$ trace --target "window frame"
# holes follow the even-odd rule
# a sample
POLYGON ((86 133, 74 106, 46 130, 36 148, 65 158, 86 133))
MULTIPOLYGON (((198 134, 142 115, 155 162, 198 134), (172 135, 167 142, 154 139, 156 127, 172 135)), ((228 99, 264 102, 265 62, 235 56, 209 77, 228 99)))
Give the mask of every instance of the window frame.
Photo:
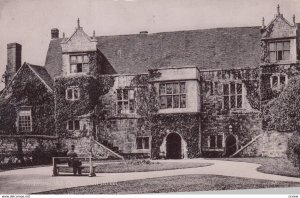
POLYGON ((222 95, 223 99, 222 104, 222 108, 223 110, 238 109, 242 109, 243 107, 243 83, 241 82, 237 82, 231 81, 233 82, 223 83, 222 88, 223 86, 223 91, 222 95), (225 108, 225 97, 228 98, 228 108, 225 108), (225 90, 224 86, 228 86, 228 93, 226 94, 224 90, 225 90), (235 89, 233 93, 231 84, 234 84, 235 89), (241 86, 241 91, 239 94, 238 90, 238 86, 241 86), (235 102, 234 107, 232 107, 233 101, 232 103, 233 98, 235 102), (240 96, 241 103, 239 106, 239 98, 240 96))
POLYGON ((126 88, 118 88, 116 91, 116 114, 135 114, 136 112, 136 106, 135 95, 135 91, 134 89, 126 88), (127 100, 125 97, 124 91, 127 91, 127 100), (121 93, 121 98, 119 98, 119 90, 121 93), (128 108, 126 110, 126 104, 125 106, 126 101, 127 103, 128 108), (119 109, 119 105, 121 102, 121 109, 119 109), (132 111, 131 109, 132 106, 132 111))
POLYGON ((17 120, 16 125, 17 123, 17 129, 18 133, 29 133, 33 131, 33 129, 32 112, 31 107, 23 106, 22 107, 21 106, 19 110, 18 108, 17 115, 17 120), (21 120, 19 119, 23 117, 29 117, 29 121, 27 120, 21 120), (27 122, 22 124, 28 125, 30 126, 21 126, 19 125, 23 122, 27 122), (21 130, 21 128, 25 128, 25 130, 21 130), (26 114, 24 115, 19 115, 21 114, 26 114))
POLYGON ((160 82, 158 86, 159 86, 159 109, 183 109, 188 107, 187 102, 187 85, 186 81, 178 81, 174 82, 160 82), (162 101, 164 97, 165 99, 165 107, 162 107, 162 101), (178 99, 178 103, 176 106, 175 98, 176 96, 178 99), (171 106, 169 106, 168 101, 169 100, 170 101, 171 99, 171 106), (171 90, 168 90, 168 85, 171 86, 171 90), (176 85, 177 87, 177 93, 174 93, 176 89, 176 85), (180 87, 184 84, 184 88, 180 87), (171 93, 167 93, 170 91, 171 91, 171 93), (164 90, 163 92, 161 91, 164 90), (183 103, 184 100, 184 105, 183 103), (183 92, 182 90, 183 88, 183 92))
POLYGON ((80 119, 75 119, 73 120, 68 120, 67 123, 67 130, 70 131, 77 131, 81 130, 80 123, 80 119), (72 121, 72 129, 70 129, 70 124, 72 121), (76 127, 76 123, 74 122, 78 122, 78 126, 80 127, 76 127))
POLYGON ((208 149, 216 150, 219 149, 224 149, 224 134, 216 134, 212 135, 208 135, 207 141, 208 141, 207 143, 208 149), (214 136, 214 143, 215 147, 211 147, 212 136, 213 138, 214 136), (220 138, 221 137, 220 143, 221 141, 221 147, 218 143, 218 141, 220 138))
POLYGON ((87 73, 90 71, 90 58, 88 54, 86 53, 82 53, 84 54, 70 54, 69 57, 69 64, 70 62, 69 72, 70 74, 87 73), (79 70, 78 67, 81 66, 81 70, 79 73, 78 70, 79 70), (76 61, 72 60, 73 57, 75 57, 76 61), (81 61, 79 61, 79 57, 81 57, 81 61), (73 65, 75 68, 77 69, 73 69, 73 65))
POLYGON ((80 98, 80 88, 78 87, 69 87, 66 89, 65 96, 66 100, 73 101, 79 100, 80 98), (72 97, 70 99, 69 96, 69 91, 73 92, 72 93, 72 97), (75 89, 77 92, 77 96, 75 99, 75 89))
POLYGON ((136 149, 139 150, 149 150, 151 147, 151 137, 149 136, 137 136, 136 139, 135 144, 136 142, 136 149), (140 148, 138 147, 139 143, 138 145, 138 139, 141 139, 142 141, 142 147, 140 148), (146 141, 148 141, 148 145, 146 147, 146 143, 145 139, 149 139, 146 141))
POLYGON ((288 76, 287 74, 279 73, 275 73, 271 75, 270 78, 270 85, 272 89, 282 87, 280 86, 285 86, 288 82, 288 76), (282 78, 283 76, 285 79, 283 83, 281 82, 282 78), (274 79, 277 79, 277 83, 275 85, 274 83, 274 79))
POLYGON ((272 62, 285 61, 290 60, 291 52, 291 48, 290 44, 291 44, 290 40, 279 40, 277 41, 269 41, 268 44, 268 55, 270 62, 272 62), (275 57, 274 61, 271 57, 271 53, 274 53, 275 57), (282 44, 282 49, 280 50, 278 50, 279 43, 280 44, 282 44), (285 43, 288 43, 288 49, 285 49, 285 43), (288 53, 289 55, 285 60, 285 54, 288 53), (274 49, 271 49, 271 44, 275 45, 274 46, 274 49), (279 54, 281 57, 281 59, 279 59, 279 54))

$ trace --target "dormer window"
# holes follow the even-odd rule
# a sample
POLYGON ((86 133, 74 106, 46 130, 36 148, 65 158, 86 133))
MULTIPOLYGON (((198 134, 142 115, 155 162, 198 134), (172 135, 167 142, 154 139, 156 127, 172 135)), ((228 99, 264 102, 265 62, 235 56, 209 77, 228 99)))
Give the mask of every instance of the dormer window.
POLYGON ((89 58, 87 54, 82 54, 80 55, 70 55, 70 73, 88 73, 89 71, 89 58))
POLYGON ((269 56, 270 62, 274 62, 284 60, 289 60, 290 58, 290 41, 277 41, 275 42, 270 42, 268 43, 269 51, 269 56))

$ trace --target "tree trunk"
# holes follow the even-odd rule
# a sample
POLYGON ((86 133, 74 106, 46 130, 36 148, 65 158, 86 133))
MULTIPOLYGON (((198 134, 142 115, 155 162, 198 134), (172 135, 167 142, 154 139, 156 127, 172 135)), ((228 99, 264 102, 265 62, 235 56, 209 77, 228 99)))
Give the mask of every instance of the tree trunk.
POLYGON ((25 164, 23 152, 22 141, 23 140, 18 138, 16 139, 17 145, 17 157, 19 161, 20 159, 21 165, 24 165, 25 164))

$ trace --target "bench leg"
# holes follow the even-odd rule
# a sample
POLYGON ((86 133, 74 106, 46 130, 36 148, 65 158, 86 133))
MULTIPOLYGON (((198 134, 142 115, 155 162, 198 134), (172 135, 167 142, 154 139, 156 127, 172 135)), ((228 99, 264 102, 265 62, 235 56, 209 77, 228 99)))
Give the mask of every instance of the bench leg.
POLYGON ((92 167, 92 172, 89 173, 89 177, 93 177, 96 176, 95 171, 95 167, 92 167))
POLYGON ((58 174, 58 168, 54 167, 53 169, 53 173, 52 176, 57 176, 58 174))

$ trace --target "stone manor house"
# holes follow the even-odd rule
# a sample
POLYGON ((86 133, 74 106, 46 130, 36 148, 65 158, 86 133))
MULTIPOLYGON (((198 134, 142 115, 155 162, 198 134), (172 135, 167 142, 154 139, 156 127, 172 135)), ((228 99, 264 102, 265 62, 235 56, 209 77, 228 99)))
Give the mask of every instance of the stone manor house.
POLYGON ((7 65, 5 75, 5 88, 1 91, 0 144, 1 152, 15 151, 21 147, 24 153, 31 151, 38 145, 42 145, 47 149, 55 148, 59 149, 68 148, 74 143, 78 152, 83 155, 90 154, 99 158, 117 157, 158 158, 190 158, 206 156, 230 156, 234 154, 241 156, 284 156, 288 138, 292 133, 288 131, 275 131, 269 128, 262 116, 262 109, 269 101, 278 96, 290 77, 299 73, 300 40, 299 25, 295 21, 295 15, 290 22, 283 17, 278 6, 274 19, 266 26, 263 18, 261 27, 239 27, 155 33, 142 32, 138 34, 111 36, 88 35, 81 26, 79 20, 75 31, 72 35, 59 37, 59 29, 51 29, 51 38, 44 67, 25 62, 21 63, 21 44, 11 43, 7 45, 7 65))

